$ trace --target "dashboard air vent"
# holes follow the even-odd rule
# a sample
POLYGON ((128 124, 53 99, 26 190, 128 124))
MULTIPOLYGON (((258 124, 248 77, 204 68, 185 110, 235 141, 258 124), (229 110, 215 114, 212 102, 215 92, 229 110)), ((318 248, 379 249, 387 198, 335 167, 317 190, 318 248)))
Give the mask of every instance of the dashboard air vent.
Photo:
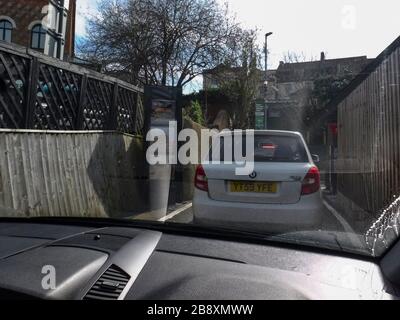
POLYGON ((129 275, 118 267, 112 264, 103 274, 89 291, 84 298, 84 300, 117 300, 130 279, 129 275))

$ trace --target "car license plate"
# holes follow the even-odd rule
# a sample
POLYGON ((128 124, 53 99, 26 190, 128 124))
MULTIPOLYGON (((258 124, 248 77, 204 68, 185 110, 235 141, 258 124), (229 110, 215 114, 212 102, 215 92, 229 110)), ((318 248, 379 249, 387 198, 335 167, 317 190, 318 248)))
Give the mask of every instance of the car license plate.
POLYGON ((273 182, 249 182, 235 181, 231 181, 230 180, 229 185, 230 192, 235 192, 239 193, 243 192, 264 193, 276 193, 277 191, 277 183, 273 182))

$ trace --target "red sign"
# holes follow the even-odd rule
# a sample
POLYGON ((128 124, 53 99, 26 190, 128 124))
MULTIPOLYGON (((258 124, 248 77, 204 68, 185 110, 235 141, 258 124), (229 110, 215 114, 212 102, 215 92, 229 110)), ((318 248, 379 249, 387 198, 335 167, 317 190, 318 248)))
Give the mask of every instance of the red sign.
POLYGON ((328 124, 329 129, 332 134, 332 135, 336 136, 338 133, 337 123, 332 123, 328 124))

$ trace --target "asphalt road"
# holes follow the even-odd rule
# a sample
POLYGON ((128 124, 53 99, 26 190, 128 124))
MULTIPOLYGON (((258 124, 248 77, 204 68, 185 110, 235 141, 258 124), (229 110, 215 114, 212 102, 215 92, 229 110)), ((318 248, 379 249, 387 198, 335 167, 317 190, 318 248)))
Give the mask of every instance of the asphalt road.
MULTIPOLYGON (((349 226, 340 215, 340 214, 331 207, 326 203, 324 203, 323 222, 321 226, 321 230, 328 231, 349 231, 349 226)), ((179 209, 170 213, 166 218, 165 221, 177 223, 193 223, 193 207, 189 205, 186 205, 187 209, 179 209)))

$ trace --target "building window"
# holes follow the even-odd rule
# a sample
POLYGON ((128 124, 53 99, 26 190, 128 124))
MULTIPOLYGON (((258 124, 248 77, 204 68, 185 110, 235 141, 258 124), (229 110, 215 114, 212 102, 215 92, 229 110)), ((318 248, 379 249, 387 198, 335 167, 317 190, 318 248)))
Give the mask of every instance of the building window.
POLYGON ((41 24, 36 24, 38 25, 33 26, 31 32, 31 48, 34 49, 40 50, 44 50, 46 34, 47 34, 46 30, 43 28, 41 24))
POLYGON ((11 42, 12 36, 12 32, 13 28, 12 23, 6 20, 0 20, 0 40, 8 42, 11 42))

